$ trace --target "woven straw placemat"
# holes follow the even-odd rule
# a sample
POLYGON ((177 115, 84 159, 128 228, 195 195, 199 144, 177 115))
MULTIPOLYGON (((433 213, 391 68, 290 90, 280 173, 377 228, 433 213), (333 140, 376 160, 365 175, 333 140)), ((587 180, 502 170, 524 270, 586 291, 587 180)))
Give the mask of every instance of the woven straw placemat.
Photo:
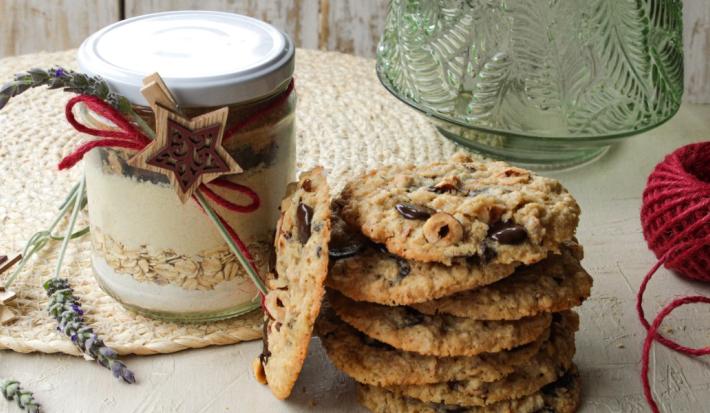
MULTIPOLYGON (((373 60, 330 52, 299 50, 296 57, 298 166, 302 169, 319 164, 325 167, 334 190, 338 192, 347 178, 383 163, 405 162, 423 162, 447 158, 457 147, 439 135, 426 119, 388 94, 376 78, 373 60)), ((58 172, 56 163, 84 139, 69 126, 63 115, 64 105, 72 94, 43 89, 29 91, 11 101, 0 113, 0 254, 14 255, 32 234, 48 225, 68 190, 81 174, 81 166, 67 172, 58 172)), ((91 248, 87 237, 80 241, 70 243, 62 275, 69 278, 86 311, 86 319, 106 342, 122 354, 148 354, 176 352, 184 349, 235 343, 260 337, 260 315, 255 313, 245 318, 208 324, 184 325, 152 320, 127 311, 100 290, 92 275, 89 263, 91 248)), ((78 351, 68 339, 56 331, 56 324, 45 312, 47 298, 40 284, 52 274, 57 246, 55 242, 34 258, 21 274, 13 288, 19 293, 15 305, 20 317, 14 323, 0 327, 0 347, 20 352, 59 352, 78 355, 78 351)), ((0 83, 10 79, 13 74, 34 67, 62 66, 75 69, 75 51, 15 56, 0 60, 0 83)))

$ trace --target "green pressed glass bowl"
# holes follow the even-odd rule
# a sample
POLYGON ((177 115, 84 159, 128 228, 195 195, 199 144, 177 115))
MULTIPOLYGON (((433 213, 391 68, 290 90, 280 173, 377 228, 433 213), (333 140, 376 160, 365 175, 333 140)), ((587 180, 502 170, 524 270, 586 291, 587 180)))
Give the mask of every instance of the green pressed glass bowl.
POLYGON ((675 0, 391 0, 385 28, 377 52, 377 73, 383 85, 400 100, 428 115, 443 135, 467 147, 495 157, 530 166, 560 168, 587 162, 601 156, 612 143, 658 126, 673 116, 679 108, 683 90, 682 28, 682 3, 675 0))

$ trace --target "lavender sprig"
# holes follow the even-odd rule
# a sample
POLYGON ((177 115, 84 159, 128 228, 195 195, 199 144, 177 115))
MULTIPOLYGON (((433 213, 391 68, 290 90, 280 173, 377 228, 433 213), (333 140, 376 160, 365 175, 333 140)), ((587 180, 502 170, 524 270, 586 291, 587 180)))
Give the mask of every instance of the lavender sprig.
POLYGON ((64 91, 97 97, 112 106, 124 115, 129 117, 150 139, 154 138, 154 132, 149 126, 133 109, 128 99, 111 91, 107 83, 100 76, 92 76, 59 67, 55 67, 48 69, 35 68, 15 75, 14 80, 0 86, 0 111, 8 103, 10 99, 32 88, 44 85, 51 89, 63 88, 64 91))
POLYGON ((93 358, 102 366, 112 371, 115 377, 127 383, 135 383, 134 375, 123 362, 119 360, 116 352, 105 344, 89 326, 85 324, 83 316, 84 312, 78 299, 74 294, 67 279, 60 278, 51 278, 42 285, 50 299, 48 306, 48 312, 58 323, 57 329, 67 335, 78 348, 85 354, 93 358))
POLYGON ((70 216, 65 235, 58 254, 54 277, 46 281, 43 286, 49 298, 48 312, 58 323, 57 329, 67 335, 82 352, 96 360, 98 364, 112 371, 115 377, 127 383, 135 383, 134 374, 118 359, 117 353, 106 345, 84 321, 82 308, 79 300, 74 294, 68 280, 59 277, 66 251, 84 199, 85 178, 79 184, 74 202, 74 207, 70 216))
POLYGON ((15 400, 20 409, 25 410, 29 413, 39 413, 41 410, 41 405, 35 401, 33 393, 27 390, 23 389, 18 381, 10 379, 0 381, 0 391, 6 400, 10 401, 15 400))
POLYGON ((0 87, 0 110, 4 107, 10 99, 32 88, 45 85, 50 89, 56 89, 63 88, 64 91, 94 96, 103 100, 124 114, 132 114, 132 109, 130 103, 125 97, 110 91, 108 84, 100 76, 91 76, 58 67, 47 69, 34 68, 15 75, 14 80, 6 83, 0 87))

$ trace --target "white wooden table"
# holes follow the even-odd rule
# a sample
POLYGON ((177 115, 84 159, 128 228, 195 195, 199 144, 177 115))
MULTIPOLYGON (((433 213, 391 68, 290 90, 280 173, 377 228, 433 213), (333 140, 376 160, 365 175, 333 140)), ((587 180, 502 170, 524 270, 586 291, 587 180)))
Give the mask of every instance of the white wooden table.
MULTIPOLYGON (((583 413, 621 412, 628 413, 649 411, 642 396, 640 380, 640 349, 644 334, 634 311, 635 293, 642 277, 656 260, 643 241, 639 220, 642 188, 652 167, 672 150, 687 143, 708 139, 710 135, 710 107, 685 104, 675 118, 663 126, 616 146, 603 158, 590 166, 565 172, 550 174, 560 179, 578 199, 583 211, 578 237, 586 249, 584 265, 595 278, 593 296, 580 310, 582 322, 576 359, 584 381, 583 413)), ((0 365, 35 393, 47 412, 303 412, 364 412, 356 403, 352 382, 329 365, 318 342, 315 338, 304 370, 290 400, 285 402, 275 400, 267 388, 256 383, 250 371, 251 360, 261 349, 261 342, 189 351, 171 355, 126 358, 140 381, 132 386, 120 384, 104 369, 70 356, 0 352, 0 365)), ((710 364, 673 353, 658 345, 652 349, 653 389, 664 412, 710 412, 710 364)), ((708 345, 710 341, 710 320, 707 307, 691 306, 677 310, 662 330, 692 346, 708 345)), ((664 303, 681 294, 710 294, 710 286, 681 280, 662 268, 647 292, 647 312, 652 317, 664 303)), ((0 402, 0 412, 19 412, 17 406, 0 402)))

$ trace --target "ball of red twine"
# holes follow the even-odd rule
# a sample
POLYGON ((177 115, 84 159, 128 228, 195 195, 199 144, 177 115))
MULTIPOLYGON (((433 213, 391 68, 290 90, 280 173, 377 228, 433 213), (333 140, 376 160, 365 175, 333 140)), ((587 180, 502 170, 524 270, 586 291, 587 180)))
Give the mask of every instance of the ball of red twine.
POLYGON ((710 235, 710 142, 703 142, 682 147, 669 155, 657 165, 650 175, 643 196, 643 206, 641 212, 641 219, 644 236, 650 248, 659 259, 669 254, 665 261, 665 266, 686 277, 704 281, 710 281, 710 244, 704 242, 710 235))
POLYGON ((681 147, 666 157, 651 173, 644 191, 641 218, 644 236, 651 249, 659 260, 643 279, 637 297, 637 311, 641 322, 647 331, 642 353, 642 378, 644 394, 653 412, 658 413, 659 409, 653 398, 648 377, 650 348, 654 340, 677 352, 692 356, 710 355, 710 347, 696 348, 687 347, 663 336, 658 331, 663 320, 676 308, 687 304, 700 303, 710 304, 710 298, 702 296, 692 296, 675 299, 662 309, 651 324, 645 318, 643 307, 643 296, 649 281, 661 265, 686 278, 710 282, 710 142, 702 142, 681 147))

